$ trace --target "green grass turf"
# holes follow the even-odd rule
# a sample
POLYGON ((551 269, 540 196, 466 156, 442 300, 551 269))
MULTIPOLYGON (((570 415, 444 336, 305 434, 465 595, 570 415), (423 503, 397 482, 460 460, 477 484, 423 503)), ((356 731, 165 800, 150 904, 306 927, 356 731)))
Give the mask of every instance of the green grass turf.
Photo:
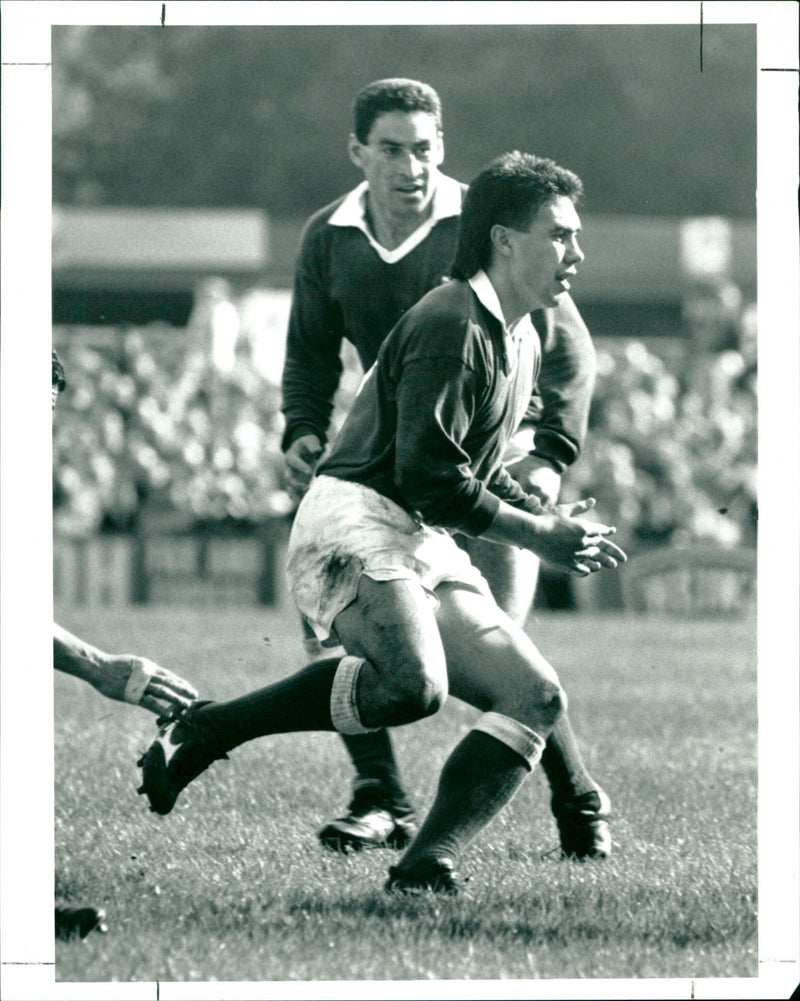
MULTIPOLYGON (((464 853, 459 869, 470 877, 467 896, 396 901, 381 891, 394 852, 376 851, 346 858, 326 853, 316 844, 315 831, 347 804, 351 772, 343 745, 334 734, 285 735, 250 743, 215 765, 184 792, 172 815, 159 819, 137 795, 137 756, 155 734, 152 715, 104 699, 78 680, 56 674, 56 779, 55 868, 57 894, 106 907, 110 932, 73 944, 56 944, 56 979, 77 981, 204 981, 558 978, 756 977, 757 972, 755 623, 691 622, 539 612, 528 630, 557 669, 570 697, 570 712, 591 769, 615 804, 614 856, 602 863, 565 863, 546 853, 558 845, 543 775, 535 773, 508 807, 464 853)), ((258 609, 72 611, 59 617, 65 626, 110 650, 143 652, 194 681, 207 698, 233 697, 292 671, 303 662, 296 616, 258 609)), ((438 716, 394 732, 404 778, 419 808, 430 804, 440 766, 478 714, 451 699, 438 716)))

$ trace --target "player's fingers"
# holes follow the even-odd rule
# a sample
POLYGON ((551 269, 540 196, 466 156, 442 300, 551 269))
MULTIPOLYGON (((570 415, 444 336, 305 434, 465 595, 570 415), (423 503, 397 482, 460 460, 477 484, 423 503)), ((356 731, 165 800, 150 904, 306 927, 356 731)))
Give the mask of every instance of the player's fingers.
POLYGON ((608 536, 615 534, 617 530, 614 526, 608 526, 592 522, 583 521, 578 519, 584 531, 584 535, 581 541, 583 546, 595 545, 608 536))
POLYGON ((575 555, 580 558, 587 557, 601 562, 603 566, 607 567, 614 568, 621 562, 626 562, 627 558, 626 554, 617 546, 605 539, 600 539, 594 544, 577 551, 575 555))
POLYGON ((158 716, 162 715, 165 711, 165 707, 155 699, 145 694, 141 699, 139 703, 141 707, 146 709, 158 716))
POLYGON ((193 699, 198 698, 198 691, 187 681, 174 673, 160 667, 152 683, 166 686, 177 694, 193 699))
POLYGON ((312 476, 310 468, 307 472, 295 471, 289 470, 287 477, 288 484, 290 488, 300 493, 301 497, 306 492, 310 484, 312 476))
POLYGON ((564 504, 559 506, 568 516, 575 517, 592 509, 595 505, 595 499, 590 497, 575 502, 564 504))
POLYGON ((183 708, 187 708, 193 703, 194 699, 183 695, 169 687, 155 681, 151 681, 144 697, 158 699, 174 707, 183 708))
POLYGON ((298 456, 294 454, 287 453, 285 457, 285 462, 290 475, 295 474, 310 477, 313 471, 312 467, 306 462, 298 456))
POLYGON ((603 552, 611 556, 620 562, 627 562, 627 554, 617 545, 613 542, 607 539, 601 539, 598 543, 598 548, 603 552))
POLYGON ((310 483, 310 477, 289 476, 287 479, 287 485, 289 489, 300 496, 304 495, 307 490, 310 483))

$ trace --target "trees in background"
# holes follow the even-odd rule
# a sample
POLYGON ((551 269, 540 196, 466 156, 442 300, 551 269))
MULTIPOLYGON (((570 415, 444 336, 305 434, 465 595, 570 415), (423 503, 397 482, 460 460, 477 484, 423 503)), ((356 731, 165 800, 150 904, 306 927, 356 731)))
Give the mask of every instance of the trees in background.
POLYGON ((353 94, 365 83, 382 76, 414 76, 430 81, 444 98, 447 171, 466 181, 497 153, 516 147, 551 156, 580 173, 586 183, 587 203, 593 213, 753 216, 755 212, 755 27, 707 26, 704 33, 704 70, 699 70, 699 33, 694 26, 433 26, 118 27, 74 26, 53 28, 54 201, 76 204, 258 206, 275 215, 304 215, 349 188, 359 178, 344 152, 353 94))

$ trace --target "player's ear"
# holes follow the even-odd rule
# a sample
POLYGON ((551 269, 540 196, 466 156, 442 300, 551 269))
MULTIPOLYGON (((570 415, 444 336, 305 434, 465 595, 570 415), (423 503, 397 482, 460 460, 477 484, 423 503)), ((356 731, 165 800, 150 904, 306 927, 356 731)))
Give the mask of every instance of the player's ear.
POLYGON ((348 154, 351 161, 354 165, 362 169, 364 167, 362 153, 363 148, 362 145, 353 133, 351 133, 348 139, 348 154))
POLYGON ((508 228, 501 224, 494 224, 490 230, 490 238, 492 247, 494 252, 503 256, 508 256, 512 251, 508 228))
POLYGON ((439 167, 443 163, 445 155, 444 142, 443 136, 441 132, 437 132, 437 140, 438 148, 434 160, 436 166, 439 167))

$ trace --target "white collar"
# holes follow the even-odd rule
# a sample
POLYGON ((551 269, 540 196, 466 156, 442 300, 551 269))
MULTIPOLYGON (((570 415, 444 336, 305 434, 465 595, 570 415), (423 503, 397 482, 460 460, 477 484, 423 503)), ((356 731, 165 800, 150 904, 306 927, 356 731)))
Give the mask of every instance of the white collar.
POLYGON ((487 310, 498 319, 505 330, 506 324, 497 293, 488 276, 482 268, 467 280, 478 298, 487 310))
POLYGON ((468 281, 473 290, 484 307, 500 322, 505 333, 515 339, 529 329, 534 329, 529 314, 525 314, 508 328, 497 293, 489 277, 483 269, 479 269, 468 281))
POLYGON ((462 187, 457 181, 445 175, 439 174, 432 201, 431 214, 403 243, 393 250, 388 250, 375 240, 366 223, 365 213, 368 184, 366 180, 346 195, 343 201, 327 221, 329 225, 358 228, 364 233, 380 258, 386 263, 392 264, 403 258, 423 240, 441 219, 461 215, 462 187))

